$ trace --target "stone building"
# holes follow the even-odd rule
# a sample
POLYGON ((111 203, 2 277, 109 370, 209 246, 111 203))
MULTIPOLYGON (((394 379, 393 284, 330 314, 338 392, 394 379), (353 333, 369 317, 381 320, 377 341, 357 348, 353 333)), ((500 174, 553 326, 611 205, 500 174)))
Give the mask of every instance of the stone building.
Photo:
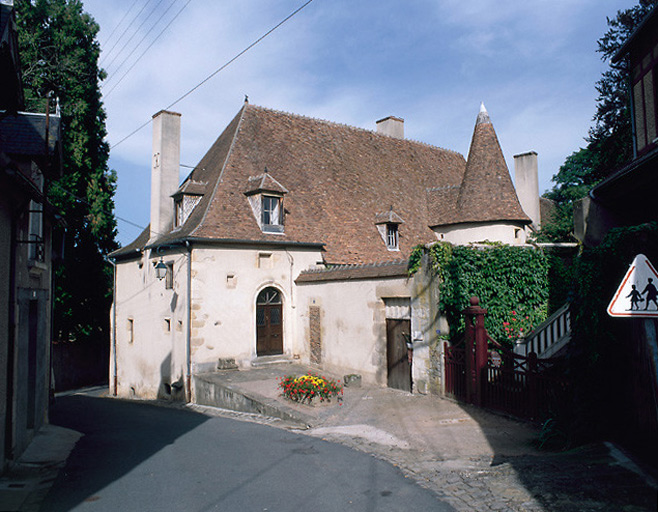
MULTIPOLYGON (((163 111, 154 116, 151 204, 151 224, 135 241, 112 254, 116 264, 116 292, 112 316, 114 328, 110 381, 116 394, 123 396, 194 398, 192 375, 235 363, 241 369, 273 360, 295 360, 340 374, 357 373, 369 382, 426 392, 430 383, 429 350, 442 323, 425 276, 408 277, 406 260, 414 246, 440 240, 459 244, 487 240, 523 245, 532 221, 520 206, 494 129, 484 106, 478 115, 468 160, 459 153, 404 138, 404 120, 392 116, 381 120, 372 131, 263 108, 246 103, 179 187, 180 114, 163 111)), ((534 193, 531 179, 529 203, 538 203, 536 153, 520 156, 517 173, 535 173, 534 193)))
POLYGON ((61 175, 61 126, 58 111, 42 114, 25 112, 13 7, 12 2, 1 2, 0 7, 0 75, 2 79, 0 90, 0 472, 7 463, 18 458, 38 431, 47 421, 50 391, 51 318, 52 302, 52 226, 58 221, 56 213, 45 197, 46 182, 61 175))

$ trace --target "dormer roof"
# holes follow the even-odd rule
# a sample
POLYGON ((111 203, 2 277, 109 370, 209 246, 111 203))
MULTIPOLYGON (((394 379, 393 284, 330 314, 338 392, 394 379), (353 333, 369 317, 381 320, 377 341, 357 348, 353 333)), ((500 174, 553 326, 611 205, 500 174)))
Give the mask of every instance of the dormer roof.
POLYGON ((279 195, 287 194, 288 190, 275 179, 271 175, 266 168, 264 173, 254 176, 249 177, 245 192, 244 190, 245 195, 252 195, 258 193, 272 193, 279 195))

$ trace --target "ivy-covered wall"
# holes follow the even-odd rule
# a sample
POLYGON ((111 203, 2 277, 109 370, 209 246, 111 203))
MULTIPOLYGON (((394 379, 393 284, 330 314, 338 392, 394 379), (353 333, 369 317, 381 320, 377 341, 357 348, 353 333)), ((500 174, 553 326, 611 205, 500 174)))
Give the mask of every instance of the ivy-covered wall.
POLYGON ((652 453, 655 461, 658 456, 658 445, 655 441, 656 423, 656 406, 651 383, 645 367, 646 359, 641 332, 641 323, 652 322, 658 327, 655 319, 612 318, 607 313, 607 307, 636 254, 644 254, 655 266, 658 262, 658 221, 637 226, 613 229, 598 247, 584 249, 575 266, 573 315, 572 322, 573 333, 568 362, 570 377, 574 383, 573 401, 562 409, 560 420, 575 442, 593 439, 615 439, 642 454, 652 453), (645 415, 653 408, 653 418, 645 415))
POLYGON ((418 268, 423 251, 429 251, 431 264, 435 273, 440 277, 440 310, 445 313, 450 327, 450 337, 454 342, 464 330, 464 322, 461 311, 467 307, 472 296, 478 296, 482 307, 486 308, 485 326, 492 337, 501 342, 511 344, 516 337, 528 332, 547 317, 549 296, 548 276, 549 272, 549 260, 543 250, 537 248, 508 246, 500 243, 482 244, 475 246, 453 246, 447 243, 439 242, 427 248, 422 246, 415 248, 410 257, 410 272, 415 272, 418 268))

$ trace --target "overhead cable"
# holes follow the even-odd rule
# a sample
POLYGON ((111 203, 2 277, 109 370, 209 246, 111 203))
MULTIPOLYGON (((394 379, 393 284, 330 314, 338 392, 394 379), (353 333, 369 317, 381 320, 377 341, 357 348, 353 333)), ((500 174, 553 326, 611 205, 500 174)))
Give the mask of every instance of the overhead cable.
MULTIPOLYGON (((311 3, 314 1, 312 0, 307 0, 307 1, 268 31, 216 70, 168 106, 163 109, 167 110, 174 106, 192 93, 251 49, 276 30, 288 21, 311 3)), ((118 142, 112 145, 111 148, 112 149, 131 137, 145 127, 151 122, 151 118, 118 142)))

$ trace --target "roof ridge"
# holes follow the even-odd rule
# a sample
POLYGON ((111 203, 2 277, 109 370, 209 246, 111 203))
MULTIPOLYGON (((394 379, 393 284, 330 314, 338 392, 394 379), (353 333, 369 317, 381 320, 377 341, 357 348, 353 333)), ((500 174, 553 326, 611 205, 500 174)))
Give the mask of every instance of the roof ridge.
POLYGON ((361 132, 366 132, 381 137, 415 144, 452 153, 463 157, 463 155, 457 151, 432 144, 414 139, 406 138, 400 139, 387 134, 378 133, 376 130, 372 130, 334 121, 304 115, 282 110, 265 107, 249 103, 246 107, 274 113, 312 121, 332 126, 345 128, 351 130, 361 132))

